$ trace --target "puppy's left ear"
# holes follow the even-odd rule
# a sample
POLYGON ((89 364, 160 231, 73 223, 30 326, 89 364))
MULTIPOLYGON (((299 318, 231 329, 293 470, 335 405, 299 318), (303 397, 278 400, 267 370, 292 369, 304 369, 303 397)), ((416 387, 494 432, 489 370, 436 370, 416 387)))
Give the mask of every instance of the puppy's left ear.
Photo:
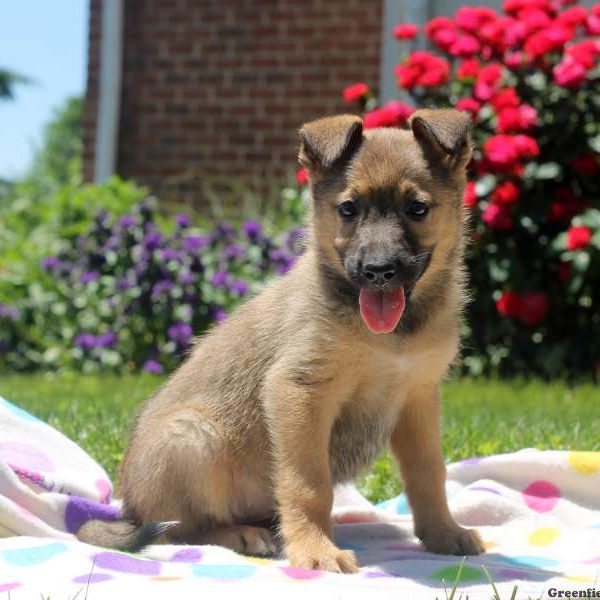
POLYGON ((424 109, 417 111, 410 116, 409 123, 415 137, 422 147, 427 159, 442 163, 452 170, 465 168, 471 157, 472 151, 470 137, 470 127, 471 123, 469 113, 452 109, 424 109))
POLYGON ((360 145, 362 140, 362 120, 354 115, 341 115, 323 118, 305 124, 300 130, 301 145, 299 155, 299 162, 311 172, 323 172, 344 164, 349 160, 360 145))

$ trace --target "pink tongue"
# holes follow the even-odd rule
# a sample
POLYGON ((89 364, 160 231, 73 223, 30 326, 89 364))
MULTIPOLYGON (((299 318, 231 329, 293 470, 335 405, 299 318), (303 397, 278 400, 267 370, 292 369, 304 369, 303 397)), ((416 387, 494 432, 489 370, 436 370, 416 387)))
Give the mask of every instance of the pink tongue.
POLYGON ((380 291, 364 288, 360 289, 359 303, 361 315, 365 323, 372 333, 391 333, 398 324, 405 308, 405 298, 404 289, 400 288, 389 291, 380 291))

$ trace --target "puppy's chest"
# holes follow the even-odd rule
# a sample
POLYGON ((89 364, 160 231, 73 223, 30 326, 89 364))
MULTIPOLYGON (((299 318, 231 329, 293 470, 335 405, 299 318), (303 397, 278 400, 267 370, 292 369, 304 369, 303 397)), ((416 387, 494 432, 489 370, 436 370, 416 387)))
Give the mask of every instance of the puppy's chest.
POLYGON ((338 483, 353 480, 366 468, 373 462, 389 440, 394 424, 392 415, 381 412, 366 412, 352 408, 343 411, 335 423, 331 433, 330 444, 330 463, 333 482, 338 483))
POLYGON ((373 374, 358 385, 354 394, 343 407, 333 427, 330 440, 330 461, 333 480, 337 483, 354 479, 375 460, 377 456, 388 443, 402 405, 407 381, 407 372, 410 367, 410 361, 397 359, 391 362, 382 358, 373 374))

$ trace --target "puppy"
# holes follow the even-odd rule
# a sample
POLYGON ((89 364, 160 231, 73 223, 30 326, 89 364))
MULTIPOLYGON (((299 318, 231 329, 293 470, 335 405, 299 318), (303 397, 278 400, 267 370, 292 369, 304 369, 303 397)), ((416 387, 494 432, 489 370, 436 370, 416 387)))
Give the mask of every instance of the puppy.
POLYGON ((465 555, 484 551, 476 532, 458 527, 449 511, 445 494, 445 468, 440 443, 438 386, 459 348, 458 318, 465 299, 463 270, 465 169, 471 155, 468 115, 454 110, 420 110, 410 119, 410 129, 363 129, 360 117, 345 115, 317 120, 302 127, 299 160, 309 173, 312 196, 307 250, 292 270, 199 340, 191 355, 143 409, 135 425, 122 467, 121 480, 125 520, 117 523, 89 522, 77 534, 83 541, 132 550, 166 530, 167 541, 218 544, 251 554, 268 554, 276 551, 271 531, 255 524, 277 517, 286 557, 296 567, 351 573, 358 569, 354 553, 335 547, 330 516, 334 484, 355 479, 389 442, 401 469, 417 535, 430 552, 465 555))

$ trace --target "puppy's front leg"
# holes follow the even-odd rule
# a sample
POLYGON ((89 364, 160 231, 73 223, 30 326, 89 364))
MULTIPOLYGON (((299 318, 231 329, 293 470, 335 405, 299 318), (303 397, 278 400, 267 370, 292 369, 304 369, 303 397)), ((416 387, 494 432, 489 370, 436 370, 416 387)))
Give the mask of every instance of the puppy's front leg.
POLYGON ((444 554, 473 555, 485 552, 482 543, 476 531, 462 528, 454 520, 448 508, 445 490, 446 471, 441 447, 440 430, 440 404, 437 386, 421 386, 412 389, 407 398, 392 436, 392 450, 400 465, 407 495, 414 519, 415 533, 421 540, 428 551, 444 554))
POLYGON ((347 573, 356 572, 358 568, 355 556, 351 551, 343 551, 335 546, 332 536, 331 513, 333 497, 329 457, 329 439, 336 412, 335 404, 325 390, 292 382, 286 376, 278 374, 268 378, 265 399, 267 417, 274 453, 274 485, 279 508, 281 532, 283 536, 286 555, 292 565, 297 567, 347 573))

